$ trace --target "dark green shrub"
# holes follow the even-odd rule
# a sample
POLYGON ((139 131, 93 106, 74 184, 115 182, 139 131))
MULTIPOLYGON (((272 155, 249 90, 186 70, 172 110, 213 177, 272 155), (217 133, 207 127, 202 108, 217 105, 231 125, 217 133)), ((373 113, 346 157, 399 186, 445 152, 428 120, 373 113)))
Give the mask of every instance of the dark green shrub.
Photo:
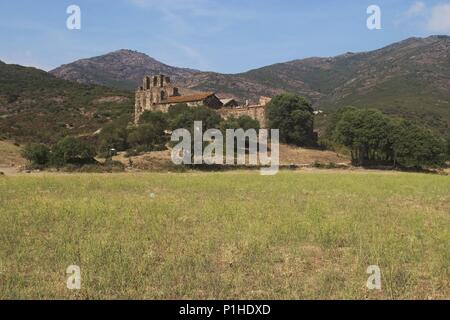
POLYGON ((143 124, 137 127, 132 129, 128 136, 128 142, 131 148, 135 149, 139 152, 144 152, 157 150, 161 150, 164 145, 166 141, 164 131, 159 127, 149 123, 143 124))
POLYGON ((167 129, 169 128, 168 121, 168 115, 160 111, 156 112, 145 111, 141 116, 139 120, 139 125, 146 124, 151 124, 158 130, 162 132, 167 129))
POLYGON ((25 146, 22 151, 22 155, 25 159, 29 160, 32 164, 37 165, 43 166, 47 165, 50 159, 50 150, 46 145, 33 143, 25 146))
POLYGON ((222 119, 219 114, 215 111, 203 106, 199 107, 188 107, 182 104, 176 105, 169 108, 168 118, 170 130, 183 129, 188 129, 192 134, 194 127, 194 121, 202 121, 202 127, 203 132, 209 129, 218 128, 222 119))
POLYGON ((96 154, 94 147, 80 139, 73 137, 67 137, 62 139, 55 144, 52 149, 51 158, 51 163, 56 166, 63 166, 69 164, 77 165, 90 164, 96 163, 96 160, 94 158, 96 154))
POLYGON ((98 137, 98 149, 99 153, 103 155, 107 155, 112 148, 116 149, 118 151, 125 151, 128 147, 128 131, 126 126, 115 124, 117 123, 112 123, 105 126, 101 131, 98 137))
POLYGON ((227 120, 223 120, 220 124, 220 128, 223 133, 228 129, 242 129, 246 131, 246 130, 253 129, 258 130, 260 129, 260 125, 258 121, 246 115, 237 118, 233 117, 228 118, 227 120))

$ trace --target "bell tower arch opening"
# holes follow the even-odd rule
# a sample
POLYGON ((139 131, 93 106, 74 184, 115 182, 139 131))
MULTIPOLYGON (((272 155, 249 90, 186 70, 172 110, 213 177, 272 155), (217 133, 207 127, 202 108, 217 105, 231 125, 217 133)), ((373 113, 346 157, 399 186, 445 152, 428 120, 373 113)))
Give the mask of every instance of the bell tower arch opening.
POLYGON ((143 89, 146 90, 150 89, 151 81, 150 82, 150 77, 147 76, 144 78, 143 89))

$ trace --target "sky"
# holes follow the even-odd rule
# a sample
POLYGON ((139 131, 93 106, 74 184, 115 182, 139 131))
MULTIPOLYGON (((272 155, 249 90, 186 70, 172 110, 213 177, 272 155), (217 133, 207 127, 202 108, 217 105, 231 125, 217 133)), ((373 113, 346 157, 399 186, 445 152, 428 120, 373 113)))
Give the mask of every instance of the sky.
POLYGON ((422 1, 404 0, 243 0, 50 0, 16 0, 0 2, 0 61, 50 70, 60 65, 122 49, 137 50, 169 65, 226 73, 237 73, 271 64, 314 56, 329 57, 349 52, 370 51, 413 36, 422 37, 437 34, 450 35, 450 0, 422 1), (81 13, 81 29, 71 30, 67 28, 67 8, 72 5, 79 6, 81 13), (369 30, 367 24, 369 5, 378 5, 381 15, 381 29, 369 30))

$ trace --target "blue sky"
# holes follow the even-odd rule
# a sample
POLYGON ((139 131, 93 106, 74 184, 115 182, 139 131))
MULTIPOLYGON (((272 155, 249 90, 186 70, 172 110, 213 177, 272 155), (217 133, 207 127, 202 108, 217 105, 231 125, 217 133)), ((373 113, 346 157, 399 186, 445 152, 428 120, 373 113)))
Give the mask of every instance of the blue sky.
POLYGON ((299 0, 100 0, 16 0, 0 2, 0 60, 49 70, 62 64, 124 48, 143 52, 167 64, 226 73, 236 73, 274 63, 313 56, 333 56, 350 51, 354 52, 372 50, 412 36, 425 36, 433 34, 450 34, 450 0, 425 1, 395 0, 325 0, 319 1, 299 0), (66 29, 67 7, 74 4, 81 8, 81 30, 70 30, 66 29), (366 23, 368 16, 367 7, 374 4, 381 8, 382 30, 368 30, 366 23))

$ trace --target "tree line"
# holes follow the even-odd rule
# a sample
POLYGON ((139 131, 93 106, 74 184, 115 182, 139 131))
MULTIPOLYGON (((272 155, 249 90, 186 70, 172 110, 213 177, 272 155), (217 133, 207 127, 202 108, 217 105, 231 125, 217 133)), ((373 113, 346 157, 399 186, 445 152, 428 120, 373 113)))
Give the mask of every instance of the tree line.
POLYGON ((340 109, 333 117, 327 130, 327 136, 335 143, 347 147, 350 151, 352 161, 354 165, 362 166, 373 165, 388 165, 396 167, 415 168, 444 166, 449 154, 449 142, 439 135, 426 128, 404 119, 388 116, 375 109, 359 109, 352 107, 340 109))

